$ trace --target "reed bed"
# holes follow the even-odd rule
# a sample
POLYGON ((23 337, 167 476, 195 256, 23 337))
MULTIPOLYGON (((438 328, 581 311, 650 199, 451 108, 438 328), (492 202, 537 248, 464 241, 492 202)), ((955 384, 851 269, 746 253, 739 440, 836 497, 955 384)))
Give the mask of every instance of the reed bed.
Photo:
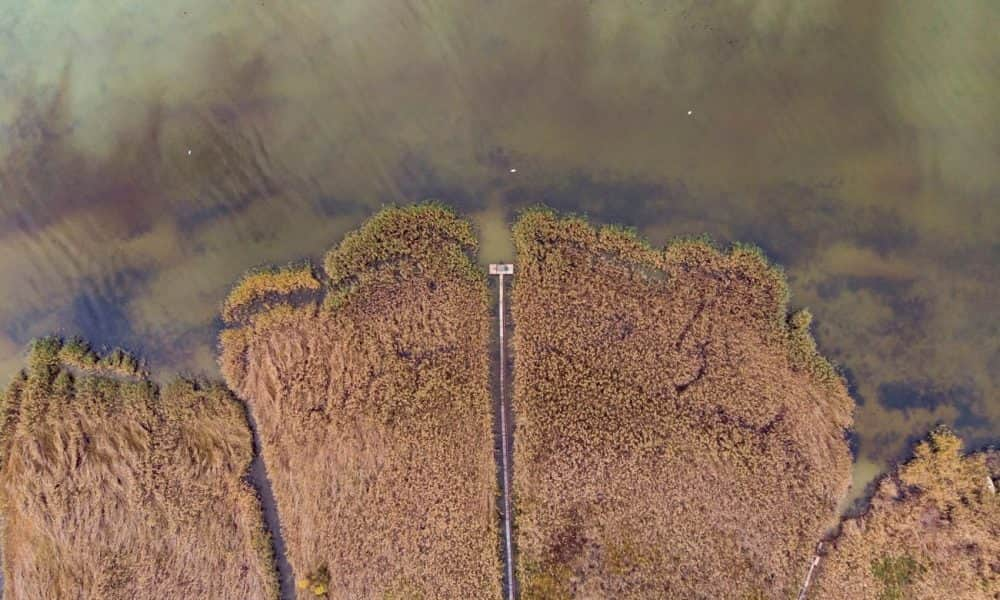
POLYGON ((809 597, 817 599, 926 600, 964 600, 1000 598, 1000 498, 995 483, 1000 477, 1000 453, 993 451, 962 455, 962 440, 943 428, 934 432, 916 447, 912 460, 881 480, 866 515, 844 522, 841 532, 820 564, 809 597))
POLYGON ((222 310, 223 318, 228 322, 238 320, 242 314, 253 312, 255 303, 265 301, 269 298, 287 296, 297 292, 314 292, 320 290, 322 284, 314 275, 309 265, 295 265, 280 269, 269 269, 252 271, 243 277, 230 292, 225 301, 222 310))
POLYGON ((679 240, 659 251, 623 228, 594 228, 582 219, 539 209, 524 212, 514 227, 518 266, 513 293, 514 350, 515 478, 519 557, 517 566, 523 598, 794 598, 811 560, 815 544, 836 520, 836 508, 850 481, 850 457, 845 437, 853 406, 842 379, 817 352, 809 331, 809 313, 788 314, 788 291, 782 274, 753 247, 737 246, 723 253, 703 239, 679 240))
POLYGON ((74 338, 64 341, 53 338, 36 341, 37 345, 52 344, 61 344, 58 353, 58 358, 64 368, 81 371, 91 374, 100 374, 114 377, 137 378, 148 377, 148 373, 142 366, 138 358, 121 348, 116 348, 106 353, 102 356, 92 349, 89 343, 80 338, 74 338))
POLYGON ((161 390, 139 374, 138 362, 122 351, 100 358, 81 340, 42 339, 33 345, 26 369, 12 383, 0 403, 0 520, 4 559, 4 597, 9 599, 88 598, 133 600, 170 598, 273 599, 277 597, 275 568, 257 497, 244 480, 251 458, 251 435, 243 406, 222 387, 179 380, 161 390))
POLYGON ((485 280, 468 259, 476 244, 470 225, 438 205, 385 209, 326 255, 326 298, 306 303, 278 303, 240 318, 221 334, 221 366, 229 386, 248 402, 258 424, 265 461, 279 510, 288 557, 298 581, 298 598, 496 598, 501 591, 495 500, 497 491, 492 453, 492 423, 489 381, 489 306, 485 280))

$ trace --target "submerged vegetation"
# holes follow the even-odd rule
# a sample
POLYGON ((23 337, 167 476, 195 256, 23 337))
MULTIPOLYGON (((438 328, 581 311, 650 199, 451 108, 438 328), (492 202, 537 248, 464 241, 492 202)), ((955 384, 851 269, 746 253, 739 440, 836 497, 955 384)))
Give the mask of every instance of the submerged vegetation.
POLYGON ((797 594, 817 541, 835 521, 837 504, 849 485, 850 459, 844 434, 851 421, 852 403, 836 371, 816 353, 806 313, 787 314, 788 291, 782 275, 754 247, 738 246, 724 254, 702 239, 679 240, 660 252, 621 228, 595 229, 583 220, 539 209, 525 212, 513 228, 519 266, 513 301, 515 364, 515 476, 520 582, 524 598, 648 597, 787 598, 797 594))
POLYGON ((962 455, 962 441, 948 430, 938 429, 916 447, 914 458, 881 481, 867 513, 859 518, 846 521, 829 554, 821 563, 810 597, 820 599, 856 598, 878 600, 918 599, 935 600, 943 598, 958 600, 1000 597, 1000 496, 997 492, 995 480, 1000 477, 1000 455, 994 451, 962 455))
MULTIPOLYGON (((471 226, 438 205, 383 210, 326 256, 327 300, 301 304, 277 301, 237 316, 221 334, 221 367, 230 386, 249 403, 258 425, 263 453, 278 506, 289 561, 298 579, 298 598, 495 598, 500 592, 489 382, 489 314, 486 281, 467 257, 476 248, 471 226)), ((239 287, 227 305, 240 305, 245 294, 239 287)))
POLYGON ((269 599, 277 597, 275 569, 257 498, 244 479, 251 459, 251 437, 243 407, 223 387, 178 380, 161 391, 139 373, 137 360, 123 352, 99 357, 83 342, 46 338, 34 343, 26 368, 4 394, 0 416, 0 492, 5 598, 20 599, 81 597, 138 600, 149 598, 198 598, 269 599))

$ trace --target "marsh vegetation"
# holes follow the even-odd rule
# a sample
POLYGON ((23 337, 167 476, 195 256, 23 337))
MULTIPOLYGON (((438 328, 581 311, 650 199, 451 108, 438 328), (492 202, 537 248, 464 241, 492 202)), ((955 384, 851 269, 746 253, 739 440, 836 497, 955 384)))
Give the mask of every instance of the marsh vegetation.
MULTIPOLYGON (((168 597, 272 599, 280 593, 272 547, 247 471, 254 451, 244 399, 250 407, 280 520, 280 557, 294 571, 297 598, 498 598, 501 582, 490 370, 490 301, 484 273, 470 259, 478 245, 470 224, 438 204, 383 209, 326 254, 321 269, 306 263, 252 271, 237 283, 222 305, 219 364, 228 386, 182 379, 159 389, 140 360, 124 350, 96 353, 84 339, 40 338, 31 348, 26 367, 0 400, 0 517, 6 598, 85 596, 126 600, 168 597)), ((524 211, 513 229, 518 268, 513 290, 514 509, 517 574, 523 600, 586 598, 787 598, 797 596, 819 540, 829 541, 806 597, 822 599, 993 598, 1000 594, 1000 494, 1000 453, 962 454, 962 442, 948 430, 937 429, 915 449, 915 458, 881 480, 865 515, 837 522, 851 475, 847 434, 854 405, 839 372, 816 351, 807 310, 789 311, 789 292, 782 272, 751 245, 721 250, 704 238, 679 239, 658 250, 620 226, 595 228, 583 219, 538 208, 524 211)))
MULTIPOLYGON (((227 382, 251 407, 259 429, 263 454, 281 517, 288 558, 298 581, 298 598, 495 598, 501 592, 489 381, 489 308, 485 276, 469 261, 476 244, 470 225, 437 205, 383 210, 326 255, 323 287, 311 300, 258 302, 249 312, 230 311, 221 339, 221 366, 227 382)), ((237 287, 227 306, 243 306, 247 286, 272 291, 313 285, 303 275, 279 272, 237 287)))
POLYGON ((797 594, 817 541, 836 520, 836 505, 849 485, 850 457, 844 435, 853 405, 838 374, 816 351, 809 332, 809 313, 788 314, 788 292, 782 275, 754 248, 739 246, 722 253, 704 240, 680 240, 658 251, 621 228, 593 228, 581 219, 531 209, 514 226, 518 266, 512 305, 514 323, 515 503, 518 514, 519 573, 524 598, 656 597, 787 598, 797 594))
POLYGON ((169 598, 276 599, 277 589, 269 536, 263 530, 259 500, 244 479, 251 461, 251 440, 244 407, 222 386, 179 380, 160 390, 139 372, 136 359, 119 350, 100 357, 83 342, 46 338, 33 344, 26 369, 12 382, 0 403, 0 508, 4 565, 4 598, 17 599, 84 597, 129 600, 169 598))
POLYGON ((963 455, 961 440, 948 430, 938 429, 916 447, 914 457, 895 472, 881 478, 867 514, 845 522, 828 555, 822 562, 810 597, 822 600, 848 598, 879 600, 936 600, 945 598, 960 600, 1000 598, 1000 498, 994 482, 1000 477, 1000 453, 989 451, 963 455))

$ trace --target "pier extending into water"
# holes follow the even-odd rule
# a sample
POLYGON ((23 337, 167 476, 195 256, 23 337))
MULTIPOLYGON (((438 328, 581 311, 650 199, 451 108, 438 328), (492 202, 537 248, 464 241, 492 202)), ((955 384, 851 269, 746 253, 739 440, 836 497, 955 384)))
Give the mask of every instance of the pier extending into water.
POLYGON ((499 397, 495 403, 497 415, 500 460, 499 461, 501 493, 501 511, 503 536, 504 586, 504 597, 508 600, 515 600, 517 587, 514 575, 514 559, 512 537, 511 480, 512 445, 511 406, 506 392, 505 377, 506 366, 505 331, 504 275, 513 275, 513 264, 490 264, 489 273, 498 277, 499 300, 498 305, 498 328, 499 352, 498 369, 499 397))

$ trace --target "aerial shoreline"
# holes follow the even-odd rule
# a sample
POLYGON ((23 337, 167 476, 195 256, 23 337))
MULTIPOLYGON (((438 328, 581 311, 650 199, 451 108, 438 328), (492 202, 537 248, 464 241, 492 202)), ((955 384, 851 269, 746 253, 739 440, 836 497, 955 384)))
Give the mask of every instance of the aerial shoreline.
MULTIPOLYGON (((998 524, 996 485, 1000 464, 993 453, 962 455, 960 439, 937 430, 898 471, 884 474, 865 514, 844 518, 837 508, 848 491, 850 455, 845 438, 853 405, 842 376, 817 352, 808 311, 788 311, 788 284, 758 249, 739 244, 724 252, 701 239, 680 239, 658 250, 628 231, 537 208, 525 211, 514 225, 518 269, 512 288, 515 537, 520 598, 570 598, 597 593, 639 597, 653 588, 687 594, 743 590, 748 598, 842 596, 847 587, 864 597, 939 589, 943 582, 959 576, 973 592, 999 583, 968 570, 974 559, 921 554, 900 554, 898 536, 919 535, 924 524, 908 521, 915 507, 972 506, 971 511, 938 508, 933 534, 951 545, 950 526, 978 533, 998 524), (834 576, 850 553, 871 557, 865 573, 834 576), (897 532, 877 540, 858 535, 860 523, 885 521, 897 532), (694 567, 705 570, 695 581, 682 575, 694 567)), ((386 209, 328 253, 322 271, 304 263, 248 272, 223 304, 219 359, 228 385, 247 411, 238 427, 258 496, 252 526, 264 531, 273 597, 305 599, 424 593, 432 597, 456 589, 466 597, 498 598, 503 587, 496 504, 498 477, 490 362, 491 310, 485 275, 473 261, 477 238, 468 223, 440 204, 386 209), (344 561, 358 561, 386 534, 399 546, 378 551, 377 572, 342 568, 344 561), (433 568, 436 584, 425 582, 427 553, 448 559, 433 568)), ((36 433, 22 397, 52 408, 103 380, 112 406, 138 385, 156 407, 159 392, 141 361, 120 350, 98 357, 81 339, 37 343, 28 368, 4 396, 0 434, 0 500, 25 492, 6 475, 36 433)), ((25 568, 4 562, 4 574, 22 582, 25 568)), ((125 455, 104 457, 110 468, 131 468, 125 455)), ((89 418, 76 425, 96 436, 107 435, 89 418)), ((3 545, 22 543, 4 528, 3 545)))

